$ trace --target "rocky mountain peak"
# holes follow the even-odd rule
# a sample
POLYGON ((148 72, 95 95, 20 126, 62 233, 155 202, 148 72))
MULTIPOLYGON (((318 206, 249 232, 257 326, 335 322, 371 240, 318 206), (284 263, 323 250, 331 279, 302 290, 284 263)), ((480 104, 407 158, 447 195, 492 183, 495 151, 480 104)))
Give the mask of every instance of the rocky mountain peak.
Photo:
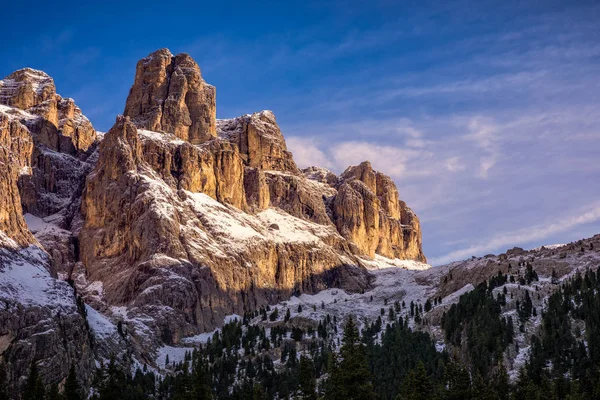
POLYGON ((14 72, 0 81, 0 103, 18 109, 23 110, 33 115, 42 117, 31 121, 31 125, 35 125, 34 130, 39 133, 35 138, 53 151, 61 149, 74 155, 78 151, 87 151, 96 139, 96 133, 90 122, 76 105, 73 99, 63 98, 57 94, 54 80, 45 72, 29 68, 24 68, 14 72))
POLYGON ((292 153, 288 151, 284 137, 276 121, 275 115, 269 109, 251 114, 247 114, 236 118, 217 121, 217 129, 219 136, 237 145, 244 163, 249 167, 270 170, 286 171, 293 173, 300 173, 292 157, 292 153))
POLYGON ((412 210, 400 199, 396 186, 390 177, 373 169, 370 161, 365 161, 358 165, 349 167, 340 175, 337 184, 338 194, 333 202, 335 223, 342 235, 356 244, 361 251, 372 256, 379 254, 392 258, 406 258, 425 261, 425 257, 421 248, 421 239, 420 222, 412 210))
POLYGON ((373 169, 371 163, 368 161, 364 161, 356 166, 350 166, 342 173, 340 177, 341 181, 359 180, 368 187, 371 192, 376 193, 376 173, 373 169))
POLYGON ((56 90, 53 79, 49 75, 44 72, 30 68, 24 68, 14 72, 2 80, 0 80, 0 103, 26 110, 53 98, 56 94, 56 90))
MULTIPOLYGON (((44 217, 66 209, 79 189, 88 165, 84 161, 90 154, 96 141, 96 133, 91 124, 71 98, 64 98, 57 94, 53 79, 45 72, 29 68, 25 68, 16 71, 0 81, 0 138, 2 173, 0 201, 3 213, 0 217, 0 228, 20 247, 32 244, 39 245, 27 227, 22 213, 32 213, 44 217)), ((63 214, 57 221, 67 217, 63 214)))
POLYGON ((152 131, 173 133, 181 139, 194 144, 200 144, 216 136, 216 91, 214 87, 204 82, 198 64, 187 54, 183 53, 173 56, 168 49, 161 49, 140 60, 137 64, 134 83, 130 90, 125 106, 124 115, 130 117, 137 127, 152 131))
POLYGON ((338 178, 333 172, 326 168, 316 166, 312 166, 302 170, 302 172, 307 178, 323 183, 325 183, 333 187, 337 184, 338 178))

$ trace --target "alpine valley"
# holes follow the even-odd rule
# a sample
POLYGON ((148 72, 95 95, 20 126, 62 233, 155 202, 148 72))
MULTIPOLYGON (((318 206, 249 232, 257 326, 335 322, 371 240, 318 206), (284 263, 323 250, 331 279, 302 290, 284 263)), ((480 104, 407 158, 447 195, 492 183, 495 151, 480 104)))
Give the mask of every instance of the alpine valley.
POLYGON ((422 251, 420 220, 402 199, 392 179, 366 161, 337 174, 316 166, 301 170, 297 166, 271 111, 262 111, 222 120, 216 119, 216 89, 203 80, 198 64, 188 55, 161 49, 140 60, 122 113, 107 133, 97 132, 73 100, 57 95, 53 79, 44 72, 25 67, 0 80, 0 399, 394 399, 600 399, 600 235, 568 244, 526 250, 515 248, 502 253, 431 268, 422 251))

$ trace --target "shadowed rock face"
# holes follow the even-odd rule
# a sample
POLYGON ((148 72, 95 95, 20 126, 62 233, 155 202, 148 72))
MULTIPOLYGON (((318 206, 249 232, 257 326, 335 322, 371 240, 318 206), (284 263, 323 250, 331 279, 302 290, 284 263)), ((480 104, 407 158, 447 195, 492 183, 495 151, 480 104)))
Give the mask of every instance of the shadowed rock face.
POLYGON ((135 79, 125 105, 124 115, 130 117, 137 127, 153 131, 173 133, 180 138, 194 144, 201 144, 216 135, 216 92, 214 87, 205 83, 201 75, 200 68, 190 56, 184 53, 173 56, 168 49, 160 49, 137 63, 135 79))
POLYGON ((78 213, 78 198, 85 176, 91 167, 86 161, 95 146, 96 132, 71 99, 64 99, 56 94, 52 79, 43 72, 27 68, 13 73, 0 82, 0 360, 5 366, 11 398, 17 398, 32 363, 37 363, 44 384, 60 384, 67 376, 70 366, 74 364, 78 372, 78 378, 83 385, 89 385, 95 369, 95 357, 91 335, 82 308, 78 306, 73 288, 66 282, 57 279, 57 273, 66 274, 74 263, 75 253, 69 228, 74 215, 78 213), (51 214, 54 226, 37 239, 24 219, 24 212, 35 214, 36 221, 51 214))

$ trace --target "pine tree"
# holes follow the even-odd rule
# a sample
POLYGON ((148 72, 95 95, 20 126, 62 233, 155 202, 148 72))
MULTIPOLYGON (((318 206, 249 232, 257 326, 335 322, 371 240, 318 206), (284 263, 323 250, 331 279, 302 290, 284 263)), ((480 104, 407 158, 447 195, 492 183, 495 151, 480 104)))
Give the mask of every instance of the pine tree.
POLYGON ((471 385, 469 372, 463 367, 451 361, 446 368, 444 377, 444 381, 446 388, 445 399, 452 400, 461 400, 470 398, 471 394, 471 385))
POLYGON ((286 323, 290 320, 291 316, 290 309, 288 308, 285 315, 284 319, 284 323, 285 321, 286 323))
POLYGON ((8 391, 8 381, 5 366, 3 362, 0 362, 0 400, 9 400, 8 391))
POLYGON ((425 312, 429 312, 432 308, 431 300, 429 299, 427 299, 425 303, 425 307, 424 308, 425 312))
POLYGON ((305 400, 317 400, 316 389, 316 379, 314 375, 314 365, 312 360, 306 356, 302 355, 300 359, 299 379, 300 399, 305 400))
POLYGON ((472 399, 477 400, 496 400, 497 396, 494 391, 490 386, 483 378, 478 372, 473 379, 472 399))
POLYGON ((326 388, 325 399, 330 400, 367 400, 376 398, 371 379, 371 376, 364 347, 360 341, 358 329, 352 317, 350 317, 345 325, 341 349, 340 352, 341 361, 337 362, 333 359, 333 365, 326 388))
POLYGON ((65 382, 64 391, 64 396, 65 400, 82 400, 81 389, 78 383, 74 364, 72 364, 70 368, 69 373, 65 382))
POLYGON ((100 400, 106 400, 119 398, 123 398, 123 393, 127 385, 127 377, 123 371, 118 367, 114 358, 111 358, 106 371, 102 373, 102 380, 99 385, 98 391, 100 400))
POLYGON ((398 395, 397 400, 429 400, 433 398, 434 394, 434 388, 430 378, 425 368, 424 364, 420 361, 417 365, 416 369, 411 370, 403 382, 399 395, 398 395))
POLYGON ((45 395, 45 389, 42 381, 39 376, 36 363, 32 362, 24 393, 23 394, 23 400, 39 400, 44 399, 45 395))
POLYGON ((194 399, 199 400, 208 400, 212 399, 212 395, 211 388, 208 376, 208 372, 205 364, 205 360, 201 357, 203 356, 198 356, 196 361, 193 365, 192 382, 193 391, 194 395, 194 399))
POLYGON ((64 399, 59 392, 58 385, 54 384, 53 384, 48 392, 46 396, 46 400, 62 400, 64 399))
POLYGON ((557 284, 559 283, 558 277, 556 272, 555 269, 552 269, 551 279, 551 283, 556 285, 557 284))

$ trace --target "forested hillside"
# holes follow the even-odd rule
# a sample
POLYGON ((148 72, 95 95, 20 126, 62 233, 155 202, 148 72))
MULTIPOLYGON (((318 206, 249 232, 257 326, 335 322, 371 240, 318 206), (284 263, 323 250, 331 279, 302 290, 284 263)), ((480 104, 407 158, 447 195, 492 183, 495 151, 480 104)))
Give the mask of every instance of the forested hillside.
MULTIPOLYGON (((132 374, 119 368, 114 359, 98 368, 94 381, 92 398, 101 400, 116 399, 272 399, 276 398, 327 399, 589 399, 600 397, 600 274, 596 268, 577 273, 561 282, 553 272, 550 283, 557 289, 545 299, 540 296, 541 306, 534 288, 540 278, 531 264, 525 263, 510 274, 499 273, 461 296, 457 302, 445 307, 439 298, 427 299, 424 304, 389 302, 374 321, 358 321, 350 315, 342 320, 328 314, 314 324, 300 316, 311 310, 265 307, 230 322, 207 339, 205 344, 186 352, 182 361, 162 360, 167 373, 163 374, 146 365, 141 366, 132 374), (428 311, 444 309, 441 324, 446 344, 442 348, 431 335, 421 329, 429 324, 428 311), (527 354, 516 378, 511 381, 505 360, 508 350, 527 354), (517 350, 517 338, 528 334, 530 346, 525 352, 517 350)), ((34 363, 23 395, 24 399, 39 399, 43 390, 34 363)), ((78 387, 76 372, 71 371, 63 399, 83 399, 83 392, 78 387)), ((47 399, 59 399, 58 392, 53 388, 45 395, 47 399)))

